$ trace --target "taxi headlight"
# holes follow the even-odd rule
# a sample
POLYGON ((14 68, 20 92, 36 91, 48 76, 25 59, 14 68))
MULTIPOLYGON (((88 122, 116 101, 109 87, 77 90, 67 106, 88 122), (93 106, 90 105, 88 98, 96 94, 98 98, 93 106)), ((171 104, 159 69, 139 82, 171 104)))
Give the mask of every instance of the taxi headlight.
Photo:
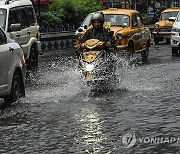
POLYGON ((121 34, 117 34, 116 38, 119 40, 122 40, 123 39, 123 35, 121 34))
POLYGON ((175 27, 172 27, 171 31, 174 32, 180 32, 180 29, 175 27))

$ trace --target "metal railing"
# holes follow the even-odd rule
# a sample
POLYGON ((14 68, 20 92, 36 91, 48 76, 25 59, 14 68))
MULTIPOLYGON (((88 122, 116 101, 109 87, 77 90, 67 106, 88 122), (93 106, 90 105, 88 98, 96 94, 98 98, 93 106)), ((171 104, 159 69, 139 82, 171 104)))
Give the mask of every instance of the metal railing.
POLYGON ((57 50, 61 50, 69 48, 71 48, 75 45, 73 45, 72 36, 79 26, 80 25, 71 25, 69 24, 65 26, 64 25, 48 26, 45 27, 41 26, 41 52, 57 50))
POLYGON ((65 32, 75 32, 76 30, 80 25, 76 25, 72 24, 73 25, 70 24, 66 24, 68 25, 62 25, 48 26, 41 26, 41 33, 49 33, 54 32, 58 33, 65 32))

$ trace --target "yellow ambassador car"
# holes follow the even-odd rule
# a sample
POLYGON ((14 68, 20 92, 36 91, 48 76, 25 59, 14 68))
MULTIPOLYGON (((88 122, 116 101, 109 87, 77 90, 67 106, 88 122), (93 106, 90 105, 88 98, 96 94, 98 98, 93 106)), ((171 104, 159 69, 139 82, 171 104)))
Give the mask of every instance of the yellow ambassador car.
MULTIPOLYGON (((125 9, 109 8, 111 9, 101 10, 104 13, 105 21, 104 27, 108 28, 112 31, 114 31, 114 37, 116 41, 116 53, 121 53, 127 51, 133 56, 133 53, 141 53, 143 61, 147 61, 148 56, 149 52, 150 43, 151 35, 149 28, 144 26, 142 19, 139 12, 135 10, 125 9)), ((77 31, 76 33, 80 32, 82 33, 91 25, 90 20, 93 13, 91 13, 86 17, 81 26, 77 31)))
POLYGON ((163 11, 162 12, 160 18, 158 22, 154 24, 154 29, 152 33, 153 33, 154 38, 154 42, 155 44, 159 44, 159 42, 164 40, 165 39, 167 43, 169 43, 171 38, 171 30, 174 23, 175 19, 177 15, 180 10, 180 8, 171 8, 167 9, 163 11))

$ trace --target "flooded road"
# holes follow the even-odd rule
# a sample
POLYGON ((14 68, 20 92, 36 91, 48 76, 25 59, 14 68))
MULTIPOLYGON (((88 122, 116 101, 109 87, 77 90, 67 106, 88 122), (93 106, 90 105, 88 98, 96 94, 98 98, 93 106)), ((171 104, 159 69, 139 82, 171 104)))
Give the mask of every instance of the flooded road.
POLYGON ((149 63, 131 68, 125 68, 119 67, 117 70, 121 81, 113 91, 96 95, 91 93, 90 89, 81 81, 77 69, 77 61, 71 51, 62 51, 51 53, 46 53, 40 57, 40 62, 39 71, 37 77, 32 80, 27 82, 26 89, 26 98, 21 99, 19 102, 0 110, 0 153, 26 153, 30 154, 49 153, 65 154, 74 153, 78 154, 83 153, 113 154, 128 153, 180 153, 180 73, 180 57, 172 57, 170 45, 163 45, 153 46, 150 49, 149 63))

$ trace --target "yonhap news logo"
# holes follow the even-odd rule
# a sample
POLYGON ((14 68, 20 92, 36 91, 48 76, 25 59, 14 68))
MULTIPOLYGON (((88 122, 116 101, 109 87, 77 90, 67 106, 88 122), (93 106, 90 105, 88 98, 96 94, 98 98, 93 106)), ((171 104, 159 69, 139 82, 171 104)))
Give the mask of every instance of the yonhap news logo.
POLYGON ((134 133, 133 134, 129 133, 125 134, 122 138, 122 141, 123 145, 127 148, 129 148, 135 145, 136 141, 136 137, 134 133))
POLYGON ((138 136, 134 133, 128 133, 126 134, 121 137, 122 143, 123 144, 125 148, 130 148, 134 146, 134 145, 141 144, 169 144, 180 143, 180 137, 163 137, 165 136, 161 137, 149 137, 151 136, 145 137, 136 137, 138 136))

